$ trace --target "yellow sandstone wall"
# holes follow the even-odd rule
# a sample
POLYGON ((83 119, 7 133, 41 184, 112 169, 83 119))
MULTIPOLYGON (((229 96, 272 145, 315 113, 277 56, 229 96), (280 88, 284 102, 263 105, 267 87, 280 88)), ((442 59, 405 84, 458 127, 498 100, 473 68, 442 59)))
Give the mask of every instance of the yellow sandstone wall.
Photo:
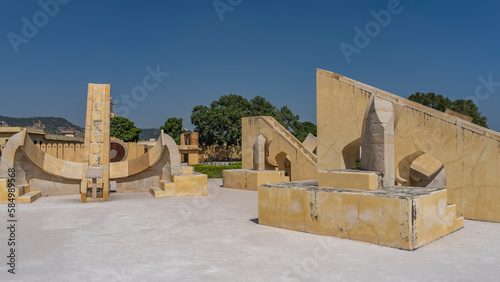
POLYGON ((446 174, 446 187, 448 191, 448 202, 456 204, 457 214, 472 219, 500 222, 500 134, 450 115, 432 109, 384 91, 328 71, 318 70, 317 75, 318 167, 320 171, 337 169, 352 168, 355 154, 361 144, 361 135, 366 109, 372 95, 393 102, 395 121, 395 163, 396 183, 400 185, 408 184, 411 162, 425 153, 429 154, 438 159, 444 166, 446 174))

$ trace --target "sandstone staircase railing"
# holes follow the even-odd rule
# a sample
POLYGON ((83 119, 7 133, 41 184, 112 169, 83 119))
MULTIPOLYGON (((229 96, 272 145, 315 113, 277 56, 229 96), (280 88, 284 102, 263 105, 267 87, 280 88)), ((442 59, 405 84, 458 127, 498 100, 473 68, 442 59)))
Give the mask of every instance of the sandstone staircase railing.
POLYGON ((296 148, 298 153, 303 156, 312 164, 317 167, 317 156, 303 145, 297 138, 278 122, 274 118, 267 116, 260 116, 260 118, 266 124, 272 128, 289 143, 292 147, 296 148))

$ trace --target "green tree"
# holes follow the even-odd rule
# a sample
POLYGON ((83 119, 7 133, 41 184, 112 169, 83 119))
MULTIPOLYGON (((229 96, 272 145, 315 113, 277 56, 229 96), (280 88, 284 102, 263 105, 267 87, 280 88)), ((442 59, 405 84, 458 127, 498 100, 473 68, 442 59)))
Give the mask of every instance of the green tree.
POLYGON ((177 145, 181 144, 180 143, 180 134, 183 133, 183 120, 184 119, 180 118, 171 117, 166 120, 163 126, 159 128, 164 131, 165 134, 167 134, 173 138, 177 145))
POLYGON ((232 145, 236 145, 241 144, 241 121, 242 117, 255 116, 272 116, 281 124, 296 136, 305 139, 309 131, 313 131, 310 126, 311 122, 305 125, 299 121, 299 116, 294 114, 288 107, 284 106, 279 109, 261 96, 257 96, 249 100, 239 95, 231 94, 222 96, 219 100, 213 101, 208 107, 201 105, 193 107, 191 118, 191 122, 195 125, 195 129, 199 134, 200 143, 207 145, 217 144, 221 145, 225 144, 232 145))
POLYGON ((478 108, 472 100, 464 100, 461 99, 453 101, 453 102, 450 108, 451 110, 464 114, 473 118, 472 122, 478 125, 482 126, 486 128, 489 128, 487 124, 487 119, 486 117, 481 115, 478 108))
POLYGON ((307 121, 299 124, 299 126, 295 132, 294 130, 294 135, 299 141, 303 142, 307 137, 309 133, 310 133, 315 136, 317 136, 317 126, 311 122, 307 121))
POLYGON ((472 122, 478 125, 488 128, 487 123, 487 118, 481 115, 477 106, 472 100, 464 100, 460 99, 452 101, 448 98, 441 95, 437 95, 431 92, 427 93, 416 92, 416 93, 410 95, 408 99, 421 104, 443 112, 447 109, 450 109, 459 113, 469 116, 473 118, 472 122))
POLYGON ((128 119, 124 117, 116 117, 111 119, 110 124, 110 135, 126 142, 137 142, 139 139, 139 135, 142 130, 135 127, 134 123, 128 119))
POLYGON ((249 101, 251 105, 250 109, 249 110, 249 116, 275 116, 277 112, 277 107, 273 105, 268 101, 264 98, 260 96, 255 97, 249 101))
POLYGON ((251 103, 245 98, 241 96, 232 94, 222 96, 217 100, 212 102, 209 107, 200 105, 193 108, 191 117, 191 121, 195 126, 195 131, 199 133, 199 139, 200 143, 208 145, 218 144, 221 145, 225 144, 232 145, 241 144, 241 118, 249 114, 251 107, 251 103))

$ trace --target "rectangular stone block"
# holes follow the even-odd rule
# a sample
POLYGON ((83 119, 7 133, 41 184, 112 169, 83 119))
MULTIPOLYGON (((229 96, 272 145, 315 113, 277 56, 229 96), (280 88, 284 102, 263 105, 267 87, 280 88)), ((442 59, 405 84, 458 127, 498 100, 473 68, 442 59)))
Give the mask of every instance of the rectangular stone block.
POLYGON ((257 191, 257 187, 262 184, 277 183, 284 182, 288 182, 289 178, 285 176, 284 171, 272 171, 274 170, 259 171, 243 169, 236 169, 232 170, 223 170, 223 186, 226 188, 232 188, 237 189, 257 191))
POLYGON ((95 102, 104 102, 104 93, 102 92, 94 92, 93 94, 92 101, 95 102))
POLYGON ((102 143, 90 143, 90 154, 94 154, 101 153, 103 148, 102 147, 102 143))
POLYGON ((446 189, 430 188, 400 187, 371 191, 350 190, 319 187, 317 181, 298 181, 294 182, 262 185, 258 187, 258 201, 259 224, 348 239, 408 250, 413 250, 431 242, 463 227, 463 217, 456 217, 456 209, 454 205, 447 205, 446 189))
POLYGON ((90 165, 99 165, 103 164, 103 154, 90 154, 90 158, 89 159, 90 165))
POLYGON ((98 121, 103 120, 104 117, 103 112, 99 111, 92 111, 92 120, 94 121, 98 121))
POLYGON ((160 188, 164 191, 170 191, 174 189, 175 188, 175 184, 173 182, 167 181, 160 181, 160 188))
POLYGON ((93 105, 93 111, 104 111, 104 103, 100 102, 94 102, 93 105))
POLYGON ((103 132, 102 131, 92 130, 91 133, 91 142, 95 142, 102 143, 104 140, 103 132))
POLYGON ((359 170, 333 170, 329 171, 318 171, 318 179, 320 187, 339 188, 343 189, 364 190, 376 190, 383 187, 382 183, 383 179, 381 174, 376 172, 365 171, 359 170))
POLYGON ((92 120, 92 126, 93 130, 97 130, 99 131, 104 130, 103 121, 99 120, 98 121, 94 120, 93 122, 92 120))
POLYGON ((202 196, 207 195, 207 175, 198 173, 192 174, 182 174, 174 175, 173 179, 174 186, 170 189, 166 188, 165 193, 166 196, 202 196))
POLYGON ((181 173, 184 174, 193 174, 194 172, 194 167, 190 166, 181 166, 181 173))

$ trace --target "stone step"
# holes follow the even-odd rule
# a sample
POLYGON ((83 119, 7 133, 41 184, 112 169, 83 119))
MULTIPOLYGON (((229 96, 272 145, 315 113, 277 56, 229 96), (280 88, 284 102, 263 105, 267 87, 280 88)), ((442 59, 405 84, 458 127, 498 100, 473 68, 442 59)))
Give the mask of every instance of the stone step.
POLYGON ((166 180, 160 180, 160 188, 164 191, 166 191, 170 189, 174 189, 173 188, 175 184, 173 182, 166 180))
POLYGON ((41 191, 31 191, 17 198, 17 203, 31 203, 41 197, 41 191))
POLYGON ((451 212, 454 215, 456 215, 456 205, 454 204, 448 204, 447 207, 447 212, 451 212))
POLYGON ((155 198, 158 197, 163 197, 165 193, 163 190, 158 187, 150 187, 149 192, 150 190, 150 192, 155 198))

